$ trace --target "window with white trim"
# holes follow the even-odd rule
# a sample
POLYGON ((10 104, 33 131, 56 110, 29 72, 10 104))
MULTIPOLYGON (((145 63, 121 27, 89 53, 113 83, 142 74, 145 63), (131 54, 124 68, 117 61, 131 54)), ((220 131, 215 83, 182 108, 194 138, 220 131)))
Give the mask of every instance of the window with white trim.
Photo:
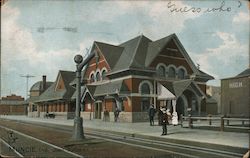
POLYGON ((166 73, 165 67, 161 65, 160 67, 159 65, 157 72, 160 77, 165 77, 165 71, 166 73))
POLYGON ((102 71, 102 75, 101 73, 102 79, 103 80, 105 80, 107 71, 105 69, 103 70, 102 71))
POLYGON ((178 71, 178 78, 180 79, 184 79, 185 77, 185 70, 182 68, 181 67, 178 71))
POLYGON ((168 76, 168 77, 172 78, 176 78, 175 77, 176 72, 174 67, 169 67, 168 76))
POLYGON ((92 73, 90 77, 90 82, 94 82, 95 81, 95 77, 93 73, 92 73))
POLYGON ((141 86, 141 93, 144 94, 150 94, 150 87, 148 83, 143 83, 141 86))
POLYGON ((101 79, 100 72, 97 72, 96 75, 96 81, 100 81, 101 79))

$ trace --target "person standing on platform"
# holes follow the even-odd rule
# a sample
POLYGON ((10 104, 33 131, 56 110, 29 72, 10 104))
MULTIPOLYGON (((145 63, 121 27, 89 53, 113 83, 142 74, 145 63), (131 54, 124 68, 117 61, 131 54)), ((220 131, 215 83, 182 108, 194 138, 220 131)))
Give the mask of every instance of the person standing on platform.
POLYGON ((119 115, 120 111, 117 106, 114 112, 114 121, 117 122, 118 120, 119 115))
POLYGON ((156 110, 155 110, 153 105, 150 105, 149 112, 148 111, 150 122, 150 126, 153 126, 154 124, 154 118, 156 110))
POLYGON ((169 108, 167 111, 166 108, 163 108, 161 109, 162 113, 162 128, 163 132, 162 130, 162 135, 167 135, 167 128, 168 122, 168 118, 170 115, 169 108))

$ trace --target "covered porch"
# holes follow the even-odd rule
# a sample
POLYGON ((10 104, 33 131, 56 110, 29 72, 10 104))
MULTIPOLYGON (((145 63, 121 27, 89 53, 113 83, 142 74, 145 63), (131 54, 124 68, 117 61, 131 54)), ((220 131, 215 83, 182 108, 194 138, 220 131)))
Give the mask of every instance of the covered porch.
POLYGON ((170 111, 172 113, 176 111, 178 116, 179 119, 181 115, 187 116, 188 114, 200 116, 204 111, 203 107, 205 103, 206 96, 200 88, 191 80, 181 80, 183 81, 166 82, 168 81, 158 83, 158 100, 160 100, 162 106, 166 106, 170 111))

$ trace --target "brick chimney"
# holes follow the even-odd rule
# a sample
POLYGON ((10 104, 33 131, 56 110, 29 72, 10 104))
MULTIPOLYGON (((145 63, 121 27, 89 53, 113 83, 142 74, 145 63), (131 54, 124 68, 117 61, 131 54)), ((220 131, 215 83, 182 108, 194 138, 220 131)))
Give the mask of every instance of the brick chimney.
POLYGON ((46 75, 43 75, 42 78, 42 87, 41 91, 44 92, 46 88, 46 75))

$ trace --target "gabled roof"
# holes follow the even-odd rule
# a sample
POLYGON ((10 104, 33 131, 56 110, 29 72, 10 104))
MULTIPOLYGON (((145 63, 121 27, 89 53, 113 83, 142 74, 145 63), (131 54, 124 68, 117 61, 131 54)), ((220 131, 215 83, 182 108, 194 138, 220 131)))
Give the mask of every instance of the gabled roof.
POLYGON ((141 38, 140 36, 137 37, 132 39, 126 42, 119 45, 119 46, 124 48, 122 53, 114 68, 110 71, 114 72, 126 69, 128 69, 133 61, 135 54, 141 38))
POLYGON ((192 82, 192 80, 180 80, 182 81, 177 81, 173 82, 174 89, 176 97, 177 96, 181 96, 183 92, 187 89, 192 82))
POLYGON ((109 83, 96 86, 94 94, 95 98, 97 96, 110 95, 119 93, 119 94, 123 93, 127 93, 128 92, 128 88, 127 87, 124 83, 123 80, 121 80, 119 81, 109 82, 109 83))
POLYGON ((200 88, 192 81, 194 80, 188 79, 187 80, 183 80, 171 82, 166 81, 162 82, 159 82, 165 87, 172 93, 177 97, 181 96, 185 90, 189 89, 187 88, 195 89, 197 90, 199 94, 197 94, 205 97, 207 96, 200 90, 200 88))
MULTIPOLYGON (((109 95, 118 94, 127 94, 129 91, 126 85, 123 80, 118 80, 120 81, 109 82, 104 84, 98 85, 86 85, 86 91, 83 92, 86 93, 90 93, 91 97, 95 98, 96 97, 109 95)), ((83 94, 84 98, 86 95, 87 94, 83 94)))
POLYGON ((196 76, 205 80, 213 79, 213 77, 201 71, 199 71, 191 59, 179 40, 175 33, 155 41, 153 41, 143 35, 138 36, 121 44, 117 46, 112 45, 99 42, 95 42, 96 46, 100 49, 109 65, 110 65, 111 71, 108 75, 109 75, 126 70, 134 69, 139 70, 145 71, 150 69, 149 66, 162 50, 170 41, 173 41, 176 45, 196 76))
POLYGON ((248 68, 242 72, 235 77, 239 77, 250 76, 250 68, 248 68))
POLYGON ((248 77, 250 76, 250 68, 248 68, 246 69, 237 75, 233 77, 231 77, 220 79, 223 80, 231 79, 235 78, 248 77))
POLYGON ((39 100, 39 96, 31 96, 27 99, 25 100, 28 102, 36 102, 34 101, 39 100))
POLYGON ((199 70, 195 73, 197 80, 198 78, 201 79, 205 79, 205 81, 214 79, 214 77, 198 69, 199 70))
POLYGON ((75 72, 69 71, 64 71, 60 70, 58 73, 57 79, 56 80, 45 92, 40 95, 39 99, 34 102, 40 102, 56 100, 65 99, 71 99, 72 96, 75 90, 72 86, 69 85, 70 81, 71 83, 75 77, 75 72), (55 91, 56 87, 60 74, 65 86, 65 89, 55 91))
POLYGON ((145 60, 145 65, 148 66, 151 64, 151 63, 159 53, 166 45, 172 38, 173 34, 172 34, 168 36, 153 42, 149 43, 148 47, 147 56, 145 60))
POLYGON ((137 47, 135 51, 133 59, 132 59, 130 67, 137 68, 146 68, 145 64, 145 60, 148 54, 148 44, 152 41, 146 37, 142 35, 141 35, 139 40, 138 43, 137 47))
POLYGON ((102 53, 103 53, 104 57, 112 70, 114 67, 114 66, 120 57, 124 48, 122 47, 112 45, 104 43, 99 42, 95 42, 96 45, 102 53))

